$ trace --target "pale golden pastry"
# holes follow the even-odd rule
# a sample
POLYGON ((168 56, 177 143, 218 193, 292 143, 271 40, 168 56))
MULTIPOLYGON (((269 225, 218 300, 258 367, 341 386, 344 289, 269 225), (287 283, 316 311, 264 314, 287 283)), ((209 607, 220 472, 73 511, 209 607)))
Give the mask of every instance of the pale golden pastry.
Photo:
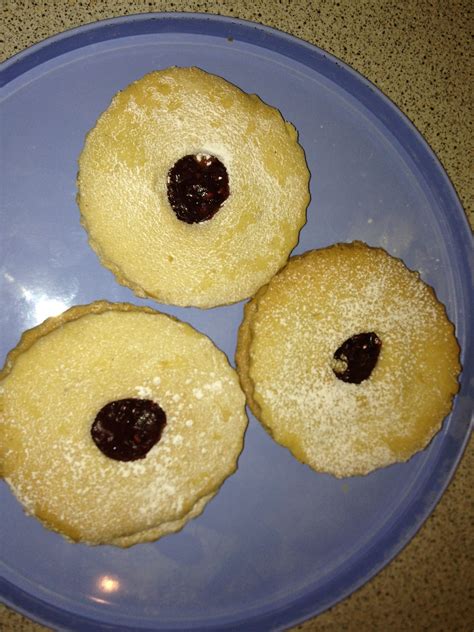
POLYGON ((277 442, 290 449, 295 457, 315 470, 341 477, 366 474, 375 469, 408 459, 428 444, 451 409, 452 399, 458 390, 459 350, 453 327, 433 290, 399 260, 380 249, 356 242, 313 251, 290 259, 286 267, 247 304, 238 339, 237 366, 249 406, 277 442))
POLYGON ((245 399, 236 374, 221 351, 205 336, 186 324, 153 310, 132 305, 98 302, 90 305, 75 307, 25 333, 17 346, 9 355, 0 377, 0 459, 2 474, 27 512, 69 539, 90 544, 111 544, 123 546, 156 539, 181 528, 192 518, 200 514, 228 476, 236 470, 246 428, 245 399))
POLYGON ((293 125, 285 121, 277 110, 219 77, 195 68, 173 67, 148 74, 118 93, 87 136, 79 161, 77 198, 83 224, 88 232, 90 243, 105 266, 112 270, 119 282, 132 288, 137 295, 151 297, 163 303, 206 308, 235 302, 251 296, 285 264, 306 219, 306 210, 309 200, 309 171, 293 125), (188 216, 185 204, 191 205, 188 216))

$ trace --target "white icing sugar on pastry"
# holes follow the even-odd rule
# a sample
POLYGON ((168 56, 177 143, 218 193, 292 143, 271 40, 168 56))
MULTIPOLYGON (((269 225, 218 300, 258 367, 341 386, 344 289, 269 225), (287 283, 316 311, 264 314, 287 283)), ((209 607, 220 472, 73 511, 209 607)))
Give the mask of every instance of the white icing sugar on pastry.
POLYGON ((16 348, 10 352, 0 378, 0 459, 2 474, 28 513, 71 540, 94 544, 112 544, 124 546, 155 539, 182 528, 188 520, 200 514, 228 476, 236 470, 247 422, 244 397, 236 374, 221 351, 205 336, 188 325, 156 311, 127 304, 98 303, 75 307, 25 333, 16 348))
POLYGON ((250 407, 276 441, 290 449, 294 456, 314 469, 341 477, 363 474, 395 462, 405 461, 428 444, 451 409, 452 399, 458 390, 459 350, 453 327, 433 290, 399 260, 379 248, 370 248, 359 241, 317 250, 295 257, 246 305, 244 319, 240 329, 236 359, 241 381, 250 407))
POLYGON ((251 296, 283 266, 298 240, 299 232, 305 221, 309 195, 309 171, 293 125, 285 121, 279 111, 221 78, 198 69, 173 67, 150 73, 119 92, 87 136, 79 161, 77 201, 90 242, 103 264, 112 270, 119 282, 132 288, 137 295, 151 297, 163 303, 206 308, 235 302, 251 296))

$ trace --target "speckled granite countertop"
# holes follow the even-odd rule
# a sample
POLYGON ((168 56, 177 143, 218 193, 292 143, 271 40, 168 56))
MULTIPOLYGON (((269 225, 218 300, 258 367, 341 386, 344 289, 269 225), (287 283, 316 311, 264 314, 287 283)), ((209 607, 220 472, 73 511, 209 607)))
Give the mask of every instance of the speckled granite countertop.
MULTIPOLYGON (((257 21, 294 34, 334 54, 370 79, 407 114, 431 145, 446 169, 474 226, 472 73, 474 54, 471 37, 474 24, 474 6, 471 0, 378 0, 306 1, 302 0, 180 1, 175 2, 98 0, 5 0, 1 3, 4 37, 1 53, 2 60, 55 33, 92 21, 126 14, 155 11, 189 11, 218 13, 257 21)), ((417 535, 393 562, 356 593, 318 617, 299 626, 300 630, 361 632, 386 631, 471 632, 474 628, 473 502, 474 470, 474 452, 471 447, 467 451, 453 480, 436 509, 417 535)), ((31 631, 45 629, 0 605, 0 630, 31 631)))

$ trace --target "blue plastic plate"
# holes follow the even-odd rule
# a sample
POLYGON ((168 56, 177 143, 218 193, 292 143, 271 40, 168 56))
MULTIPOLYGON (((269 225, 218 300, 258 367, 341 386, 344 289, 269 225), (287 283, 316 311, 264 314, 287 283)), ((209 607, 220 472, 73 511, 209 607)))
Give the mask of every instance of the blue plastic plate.
MULTIPOLYGON (((6 604, 54 628, 106 630, 280 629, 321 612, 363 584, 399 552, 431 512, 455 470, 469 433, 470 404, 467 385, 474 353, 469 351, 469 322, 472 329, 471 238, 466 218, 451 185, 435 156, 407 119, 374 86, 333 57, 304 42, 257 24, 200 14, 136 15, 85 26, 38 44, 2 65, 2 197, 0 231, 0 363, 25 329, 70 306, 101 299, 149 304, 118 285, 89 248, 75 202, 77 160, 86 134, 117 91, 149 71, 173 65, 195 65, 218 74, 275 106, 297 127, 312 174, 312 200, 297 252, 355 238, 387 248, 434 286, 454 322, 463 351, 464 381, 453 411, 430 446, 407 463, 380 470, 368 476, 343 481, 312 472, 276 444, 252 418, 237 473, 227 481, 201 517, 189 523, 181 533, 127 550, 70 544, 26 515, 5 484, 1 483, 1 590, 6 604)), ((233 359, 242 304, 210 311, 164 308, 208 334, 233 359)))

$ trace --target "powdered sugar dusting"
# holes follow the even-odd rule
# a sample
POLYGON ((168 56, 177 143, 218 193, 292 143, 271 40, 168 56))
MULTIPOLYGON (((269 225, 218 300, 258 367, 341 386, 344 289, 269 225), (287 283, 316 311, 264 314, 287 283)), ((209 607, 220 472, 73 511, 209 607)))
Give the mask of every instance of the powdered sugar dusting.
POLYGON ((1 439, 9 447, 2 452, 8 482, 25 507, 46 523, 71 538, 94 543, 108 541, 181 519, 204 497, 211 497, 226 477, 234 471, 246 424, 244 401, 235 373, 222 353, 204 336, 164 315, 145 313, 134 307, 131 312, 116 306, 99 314, 73 319, 44 336, 39 335, 35 343, 17 358, 12 371, 2 380, 1 439), (143 459, 127 462, 110 460, 97 449, 90 436, 90 428, 97 412, 107 401, 136 396, 156 400, 166 413, 167 422, 160 440, 143 459), (189 380, 203 395, 198 400, 185 382, 189 380), (226 422, 228 409, 233 411, 231 425, 226 422), (222 391, 207 387, 221 382, 222 391), (202 458, 203 447, 208 455, 202 458))
POLYGON ((251 295, 283 265, 298 239, 299 232, 304 223, 309 199, 309 171, 294 128, 276 110, 221 79, 196 68, 171 68, 149 74, 123 90, 99 119, 87 138, 80 160, 78 182, 81 213, 93 245, 105 265, 141 296, 148 295, 167 303, 208 307, 238 301, 251 295), (215 156, 225 165, 229 176, 230 195, 213 219, 195 226, 183 226, 172 211, 167 194, 168 173, 176 161, 186 155, 215 156))
POLYGON ((146 386, 138 386, 134 388, 136 389, 137 393, 140 398, 151 398, 152 396, 152 389, 146 386))
POLYGON ((427 443, 439 427, 457 389, 458 349, 452 326, 430 288, 423 283, 398 260, 377 249, 370 249, 358 243, 331 248, 295 258, 269 285, 258 301, 258 308, 251 322, 251 340, 248 372, 254 386, 253 397, 262 410, 262 420, 276 439, 291 449, 297 457, 315 468, 341 475, 363 473, 398 460, 404 460, 427 443), (375 332, 382 341, 381 353, 370 378, 359 384, 346 383, 337 378, 333 371, 333 353, 348 338, 362 332, 375 332))

